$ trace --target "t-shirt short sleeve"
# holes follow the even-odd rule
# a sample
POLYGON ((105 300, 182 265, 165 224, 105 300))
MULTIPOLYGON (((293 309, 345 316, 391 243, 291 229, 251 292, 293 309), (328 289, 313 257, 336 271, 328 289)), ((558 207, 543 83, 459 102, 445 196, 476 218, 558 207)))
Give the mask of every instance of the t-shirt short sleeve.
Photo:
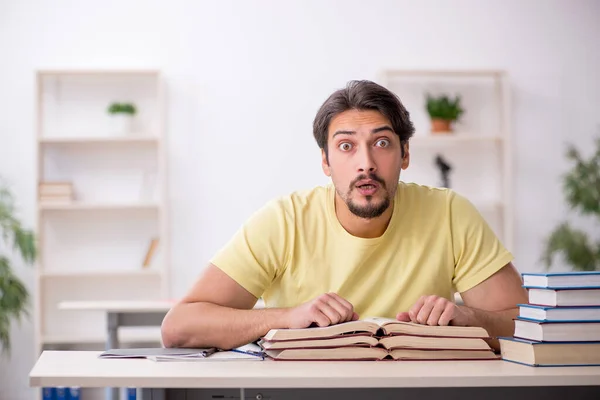
POLYGON ((473 204, 464 197, 452 191, 450 197, 450 218, 452 241, 455 265, 453 283, 458 292, 463 292, 477 285, 485 280, 513 260, 513 256, 503 245, 492 229, 473 204))
POLYGON ((230 240, 213 257, 210 262, 224 272, 256 297, 259 298, 283 269, 288 261, 289 248, 291 229, 290 212, 284 205, 283 201, 278 199, 271 201, 256 212, 238 229, 230 240))

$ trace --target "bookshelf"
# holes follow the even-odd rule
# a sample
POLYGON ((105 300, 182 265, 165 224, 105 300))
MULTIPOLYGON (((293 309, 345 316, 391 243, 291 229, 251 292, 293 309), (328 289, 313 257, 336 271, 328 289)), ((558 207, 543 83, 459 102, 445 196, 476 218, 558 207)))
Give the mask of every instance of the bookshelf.
POLYGON ((510 113, 509 81, 506 72, 499 70, 419 70, 385 69, 380 74, 380 83, 398 95, 410 114, 415 127, 415 134, 409 143, 411 160, 408 169, 402 172, 400 180, 434 186, 442 186, 441 173, 434 161, 439 154, 451 168, 449 175, 450 187, 471 200, 507 248, 514 251, 513 226, 513 171, 510 113), (452 132, 433 133, 426 107, 426 93, 434 95, 446 94, 452 97, 459 95, 465 112, 454 126, 452 132))
MULTIPOLYGON (((169 245, 164 81, 160 71, 154 70, 36 70, 36 101, 37 207, 37 228, 39 255, 36 268, 35 301, 35 338, 36 358, 44 349, 68 348, 103 349, 107 322, 101 311, 59 310, 58 304, 65 301, 122 300, 161 300, 169 297, 170 258, 169 245), (136 111, 128 130, 117 129, 114 118, 107 111, 110 104, 115 101, 135 103, 136 111), (159 243, 148 265, 143 265, 154 238, 159 243)), ((160 330, 147 328, 120 331, 124 344, 160 342, 160 330)), ((100 389, 96 396, 101 399, 104 392, 100 389)))

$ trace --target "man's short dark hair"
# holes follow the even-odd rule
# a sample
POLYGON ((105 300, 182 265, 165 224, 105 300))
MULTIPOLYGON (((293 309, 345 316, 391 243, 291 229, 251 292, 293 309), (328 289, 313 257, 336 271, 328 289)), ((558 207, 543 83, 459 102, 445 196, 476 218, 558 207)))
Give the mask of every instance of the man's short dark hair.
POLYGON ((313 123, 313 133, 319 147, 324 150, 328 158, 328 151, 327 145, 328 137, 328 131, 331 120, 342 112, 353 109, 360 110, 374 110, 379 112, 389 120, 395 133, 399 136, 402 147, 402 154, 404 154, 404 145, 414 133, 414 126, 410 120, 409 113, 403 105, 397 95, 380 85, 368 80, 354 80, 347 83, 346 88, 335 91, 323 104, 318 111, 313 123))

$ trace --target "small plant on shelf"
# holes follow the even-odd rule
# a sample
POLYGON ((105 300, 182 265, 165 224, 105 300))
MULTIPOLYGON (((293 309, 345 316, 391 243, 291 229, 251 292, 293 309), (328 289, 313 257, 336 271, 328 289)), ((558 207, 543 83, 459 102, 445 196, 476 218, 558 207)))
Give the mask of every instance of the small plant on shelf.
POLYGON ((111 115, 112 131, 113 134, 126 134, 131 132, 132 130, 133 117, 137 114, 137 109, 134 104, 130 103, 124 103, 114 102, 109 105, 107 112, 111 115))
MULTIPOLYGON (((600 232, 600 136, 595 141, 596 148, 594 154, 587 160, 582 157, 575 147, 569 146, 565 157, 574 164, 571 170, 563 176, 563 189, 567 202, 572 210, 576 210, 583 216, 589 216, 594 226, 592 232, 600 232)), ((548 270, 552 266, 554 256, 558 253, 562 255, 564 260, 573 270, 586 271, 600 270, 600 241, 593 242, 598 239, 597 235, 589 234, 582 230, 575 228, 567 221, 562 221, 550 234, 546 239, 542 256, 542 260, 548 270)))
POLYGON ((9 189, 0 183, 0 349, 5 355, 9 355, 11 346, 10 335, 11 324, 13 320, 20 322, 23 317, 28 316, 29 294, 24 284, 14 273, 10 258, 6 252, 12 250, 19 254, 26 263, 32 264, 36 258, 36 245, 34 233, 24 228, 20 220, 16 217, 15 212, 14 198, 9 189))
POLYGON ((109 105, 108 109, 108 113, 111 114, 127 114, 132 116, 136 114, 137 110, 135 106, 131 103, 120 103, 116 102, 109 105))
POLYGON ((429 92, 426 96, 426 108, 431 120, 431 130, 435 133, 452 131, 452 122, 457 121, 464 112, 464 110, 460 103, 461 99, 458 95, 452 100, 448 95, 432 96, 429 92))

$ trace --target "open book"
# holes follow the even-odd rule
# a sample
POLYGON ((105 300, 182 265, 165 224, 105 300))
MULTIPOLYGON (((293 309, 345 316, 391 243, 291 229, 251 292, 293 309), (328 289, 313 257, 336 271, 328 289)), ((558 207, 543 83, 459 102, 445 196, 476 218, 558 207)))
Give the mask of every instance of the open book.
POLYGON ((266 355, 275 360, 374 360, 389 359, 400 360, 417 359, 424 360, 497 359, 498 357, 484 339, 490 338, 487 331, 479 327, 431 326, 380 318, 370 318, 358 321, 354 321, 323 327, 296 329, 277 329, 269 331, 259 342, 266 355))
POLYGON ((403 335, 410 335, 440 337, 450 337, 489 338, 489 334, 484 328, 478 327, 446 326, 433 326, 418 324, 410 322, 403 322, 392 319, 373 317, 356 321, 352 321, 324 327, 320 327, 296 329, 272 329, 262 338, 266 341, 277 341, 339 337, 340 335, 359 334, 366 334, 370 336, 403 335))

